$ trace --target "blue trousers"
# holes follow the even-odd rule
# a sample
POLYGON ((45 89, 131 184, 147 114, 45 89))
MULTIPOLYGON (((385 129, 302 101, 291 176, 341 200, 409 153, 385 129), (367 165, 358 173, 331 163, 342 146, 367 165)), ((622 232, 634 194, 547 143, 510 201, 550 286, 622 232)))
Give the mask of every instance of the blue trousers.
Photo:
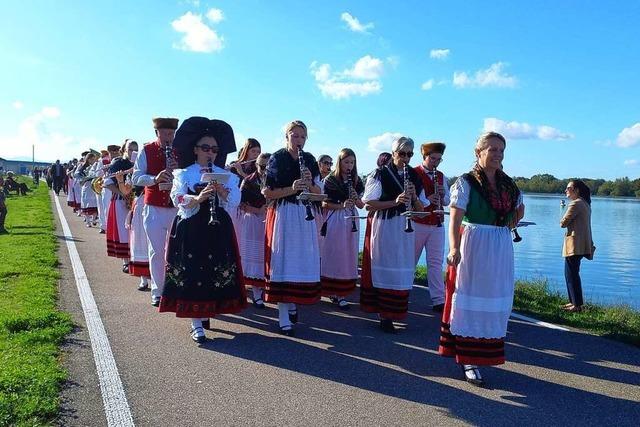
POLYGON ((583 299, 581 281, 579 274, 581 260, 584 255, 575 255, 571 256, 565 257, 565 279, 570 302, 576 306, 583 306, 583 299))

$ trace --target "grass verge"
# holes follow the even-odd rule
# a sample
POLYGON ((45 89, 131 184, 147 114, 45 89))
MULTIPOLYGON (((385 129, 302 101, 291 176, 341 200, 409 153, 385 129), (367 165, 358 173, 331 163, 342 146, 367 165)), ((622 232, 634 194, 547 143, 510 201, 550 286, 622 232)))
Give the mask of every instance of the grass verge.
MULTIPOLYGON (((26 196, 11 196, 6 200, 8 211, 6 226, 10 234, 0 236, 0 329, 0 426, 11 425, 47 425, 58 415, 60 386, 67 377, 59 362, 59 345, 72 328, 70 316, 56 309, 58 273, 52 209, 46 186, 42 181, 40 186, 26 196)), ((31 183, 30 179, 23 178, 22 182, 31 183)))
POLYGON ((573 313, 560 309, 561 305, 568 303, 567 299, 558 292, 550 290, 545 280, 539 281, 518 281, 516 284, 513 309, 523 314, 529 314, 537 319, 574 327, 605 337, 640 347, 640 312, 628 306, 621 305, 605 306, 587 303, 583 307, 583 312, 573 313))

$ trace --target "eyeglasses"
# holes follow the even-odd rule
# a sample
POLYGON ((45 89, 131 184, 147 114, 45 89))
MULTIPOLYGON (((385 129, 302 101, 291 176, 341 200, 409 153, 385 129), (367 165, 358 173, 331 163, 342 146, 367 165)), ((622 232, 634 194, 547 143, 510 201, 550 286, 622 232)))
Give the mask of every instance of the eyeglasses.
POLYGON ((444 159, 442 157, 438 157, 438 158, 431 156, 426 157, 433 162, 440 162, 444 159))
POLYGON ((268 167, 267 166, 267 164, 265 163, 256 163, 257 167, 264 168, 268 167))
POLYGON ((414 153, 412 152, 411 152, 400 151, 396 153, 401 157, 406 157, 410 158, 412 157, 414 153))
POLYGON ((200 150, 206 153, 208 152, 217 153, 219 152, 219 147, 217 146, 212 146, 207 144, 203 144, 201 145, 196 145, 200 150))

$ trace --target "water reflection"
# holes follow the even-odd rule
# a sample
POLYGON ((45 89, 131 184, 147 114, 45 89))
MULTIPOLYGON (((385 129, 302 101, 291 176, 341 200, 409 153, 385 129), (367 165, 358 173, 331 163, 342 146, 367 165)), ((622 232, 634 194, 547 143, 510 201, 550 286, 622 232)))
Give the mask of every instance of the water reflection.
MULTIPOLYGON (((582 260, 581 272, 585 300, 598 303, 625 303, 640 309, 640 243, 636 237, 635 226, 640 216, 640 201, 632 199, 616 199, 594 198, 592 202, 592 227, 593 237, 597 250, 593 261, 582 260)), ((522 228, 518 231, 524 240, 514 245, 516 278, 533 279, 546 278, 552 288, 567 294, 564 279, 564 260, 561 253, 563 238, 563 230, 559 226, 559 222, 566 208, 560 206, 561 196, 526 195, 524 199, 526 206, 526 220, 536 222, 536 226, 522 228)), ((419 261, 422 266, 426 263, 424 253, 419 261)), ((361 248, 365 237, 361 232, 361 248)), ((447 217, 444 226, 449 226, 447 217)), ((364 220, 360 223, 364 231, 364 220)))

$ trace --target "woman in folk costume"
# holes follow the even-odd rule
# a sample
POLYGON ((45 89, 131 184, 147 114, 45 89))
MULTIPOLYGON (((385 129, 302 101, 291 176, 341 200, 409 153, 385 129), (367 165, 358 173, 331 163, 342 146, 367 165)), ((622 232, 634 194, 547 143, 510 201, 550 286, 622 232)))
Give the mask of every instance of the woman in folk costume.
MULTIPOLYGON (((244 179, 256 172, 256 160, 261 152, 261 146, 258 140, 254 138, 248 138, 239 153, 238 159, 226 167, 231 172, 238 176, 240 185, 244 179)), ((235 212, 230 212, 233 221, 237 239, 240 246, 242 245, 241 232, 242 229, 244 216, 242 211, 238 210, 235 212)))
POLYGON ((285 128, 286 147, 273 153, 268 163, 265 188, 263 192, 266 198, 275 201, 267 210, 266 228, 265 267, 266 286, 265 293, 267 302, 278 303, 280 332, 291 337, 294 333, 293 325, 299 319, 296 304, 313 304, 318 302, 321 296, 320 277, 320 258, 318 242, 318 233, 314 219, 307 215, 311 207, 297 199, 298 194, 303 191, 320 194, 321 190, 317 163, 311 154, 303 151, 307 137, 307 126, 301 121, 292 121, 285 128))
POLYGON ((475 148, 476 164, 471 171, 458 178, 451 190, 448 263, 445 304, 442 320, 439 354, 454 358, 464 371, 465 379, 472 384, 483 385, 483 380, 478 365, 501 365, 505 362, 504 349, 504 340, 512 307, 514 287, 514 262, 513 247, 510 230, 524 215, 521 193, 511 178, 501 170, 507 140, 499 133, 487 132, 478 138, 475 148))
POLYGON ((74 212, 76 211, 75 195, 73 174, 74 174, 77 163, 77 159, 73 159, 73 161, 69 163, 66 173, 68 182, 67 197, 67 206, 72 207, 74 212))
POLYGON ((326 212, 326 221, 321 234, 321 238, 324 242, 321 247, 321 277, 322 295, 327 296, 343 310, 349 309, 349 304, 345 298, 354 291, 358 277, 359 221, 357 209, 365 208, 361 198, 364 191, 364 186, 357 173, 356 156, 350 148, 344 148, 339 152, 336 169, 324 179, 324 192, 329 198, 322 203, 326 212))
POLYGON ((74 170, 71 176, 74 178, 73 183, 74 210, 77 214, 77 216, 81 216, 81 199, 82 185, 81 180, 76 178, 76 175, 80 167, 84 164, 86 157, 89 152, 85 151, 86 152, 81 153, 81 158, 75 166, 74 170))
POLYGON ((413 155, 414 143, 412 139, 402 136, 392 144, 392 160, 375 174, 370 175, 366 182, 363 200, 368 210, 373 212, 370 219, 371 223, 367 230, 364 246, 360 304, 363 311, 377 313, 380 317, 380 326, 383 331, 389 333, 395 333, 394 320, 401 320, 407 317, 409 293, 413 285, 415 268, 414 255, 415 238, 413 231, 409 232, 410 221, 400 214, 408 210, 419 211, 429 204, 422 190, 422 185, 416 173, 408 164, 413 155))
MULTIPOLYGON (((123 156, 112 159, 109 169, 110 177, 104 180, 104 186, 108 188, 112 194, 111 202, 108 210, 107 223, 107 252, 108 256, 119 258, 123 260, 122 272, 129 273, 129 233, 125 226, 126 219, 130 209, 130 205, 131 195, 122 191, 118 184, 116 173, 120 171, 126 171, 129 177, 134 164, 130 160, 131 153, 138 150, 137 142, 127 139, 122 148, 123 156)), ((120 178, 124 179, 124 175, 120 173, 120 178)))
POLYGON ((97 159, 96 155, 91 152, 86 155, 83 163, 78 168, 74 176, 75 180, 79 181, 81 188, 80 201, 81 199, 81 212, 85 222, 86 227, 90 227, 95 224, 95 221, 98 213, 97 208, 97 202, 94 191, 92 190, 91 185, 92 178, 90 172, 97 159))
POLYGON ((252 299, 254 307, 264 309, 264 289, 265 285, 264 272, 265 225, 267 201, 261 191, 264 186, 266 169, 270 154, 262 153, 257 158, 255 163, 257 170, 243 180, 240 187, 241 193, 241 203, 239 209, 243 214, 241 218, 242 226, 240 233, 240 251, 245 282, 245 285, 252 287, 252 299))
MULTIPOLYGON (((145 291, 149 289, 150 275, 148 255, 148 240, 146 232, 143 225, 144 193, 144 187, 137 186, 133 186, 131 179, 126 180, 127 171, 118 171, 115 176, 119 189, 125 197, 127 202, 131 199, 131 206, 125 221, 125 227, 129 232, 129 247, 130 253, 129 270, 129 274, 136 277, 140 277, 140 281, 138 286, 138 290, 145 291)), ((137 151, 131 151, 129 160, 134 164, 138 153, 137 151)))
POLYGON ((235 210, 241 200, 237 177, 224 169, 226 154, 235 151, 235 142, 232 128, 226 122, 199 117, 191 117, 183 122, 176 133, 173 146, 177 153, 179 169, 175 170, 171 198, 178 211, 169 234, 166 256, 167 263, 165 281, 159 308, 159 312, 174 312, 178 318, 191 318, 191 338, 200 344, 206 340, 202 321, 218 314, 237 313, 247 305, 239 252, 229 211, 235 210), (228 180, 225 184, 214 181, 202 182, 202 173, 225 174, 228 180))

